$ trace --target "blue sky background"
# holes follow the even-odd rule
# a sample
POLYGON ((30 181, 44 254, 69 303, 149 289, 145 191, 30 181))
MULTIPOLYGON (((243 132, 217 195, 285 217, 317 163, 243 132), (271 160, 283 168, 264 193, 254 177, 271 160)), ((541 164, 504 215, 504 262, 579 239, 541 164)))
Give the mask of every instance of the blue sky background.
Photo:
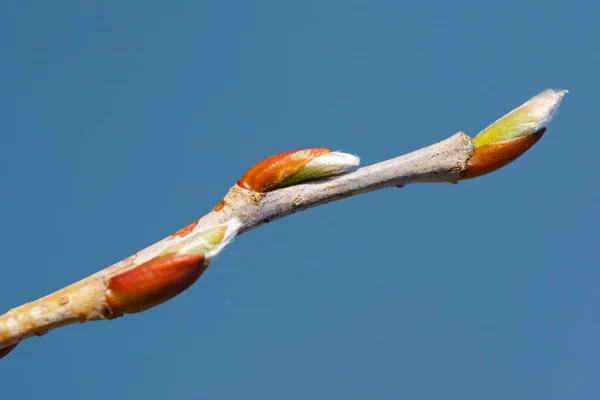
POLYGON ((525 157, 493 175, 455 185, 433 184, 376 192, 330 204, 270 224, 237 239, 187 293, 155 309, 111 322, 72 326, 25 342, 0 363, 2 398, 125 399, 598 399, 600 346, 598 235, 600 192, 597 169, 599 139, 597 124, 600 59, 598 5, 591 1, 422 1, 301 1, 254 1, 2 2, 0 6, 0 172, 2 182, 0 240, 2 252, 0 300, 2 311, 42 296, 121 259, 180 228, 210 210, 247 168, 268 155, 293 148, 324 146, 359 154, 365 165, 417 149, 463 130, 473 136, 489 123, 547 87, 571 90, 546 135, 525 157))

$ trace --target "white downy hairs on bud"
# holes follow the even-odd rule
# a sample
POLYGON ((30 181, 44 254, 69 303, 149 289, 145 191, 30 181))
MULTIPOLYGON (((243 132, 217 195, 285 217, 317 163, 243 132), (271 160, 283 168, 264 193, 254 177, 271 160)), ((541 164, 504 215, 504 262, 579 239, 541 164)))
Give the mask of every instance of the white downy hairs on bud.
POLYGON ((488 144, 515 139, 533 134, 541 129, 546 128, 556 112, 564 95, 569 92, 566 90, 557 90, 547 89, 496 121, 480 132, 474 140, 474 143, 477 147, 488 144))
POLYGON ((188 253, 193 253, 202 252, 207 260, 209 261, 222 251, 234 239, 238 232, 241 224, 237 218, 233 218, 224 224, 195 232, 188 235, 179 243, 175 247, 168 249, 169 252, 188 253))
POLYGON ((335 151, 317 157, 313 159, 306 164, 299 170, 285 181, 286 186, 320 178, 323 178, 341 173, 360 164, 360 158, 357 156, 339 151, 335 151))

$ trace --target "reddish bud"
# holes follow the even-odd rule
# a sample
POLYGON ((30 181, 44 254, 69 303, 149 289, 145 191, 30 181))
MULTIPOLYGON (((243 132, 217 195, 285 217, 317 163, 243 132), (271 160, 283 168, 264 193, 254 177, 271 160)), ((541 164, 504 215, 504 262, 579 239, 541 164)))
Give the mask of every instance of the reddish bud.
POLYGON ((107 301, 115 316, 121 315, 125 313, 137 313, 158 305, 178 295, 194 283, 208 266, 203 254, 177 254, 173 253, 157 257, 132 269, 110 279, 107 292, 107 301))
POLYGON ((216 212, 221 211, 226 204, 226 202, 223 198, 214 208, 212 211, 216 212))
POLYGON ((256 164, 247 171, 237 183, 240 187, 257 192, 267 192, 276 189, 285 185, 285 180, 292 176, 313 159, 317 157, 332 152, 328 149, 324 148, 309 148, 284 152, 274 155, 263 160, 256 164))
POLYGON ((182 237, 186 236, 191 233, 196 226, 199 222, 199 220, 198 220, 182 228, 176 232, 170 235, 171 238, 178 237, 182 237))
POLYGON ((19 344, 18 342, 14 344, 4 348, 0 349, 0 359, 4 358, 7 355, 19 344))
POLYGON ((474 153, 468 161, 466 169, 463 172, 461 179, 468 179, 484 175, 492 172, 508 164, 516 159, 524 153, 542 137, 546 129, 544 128, 533 134, 515 139, 480 146, 476 148, 474 153))

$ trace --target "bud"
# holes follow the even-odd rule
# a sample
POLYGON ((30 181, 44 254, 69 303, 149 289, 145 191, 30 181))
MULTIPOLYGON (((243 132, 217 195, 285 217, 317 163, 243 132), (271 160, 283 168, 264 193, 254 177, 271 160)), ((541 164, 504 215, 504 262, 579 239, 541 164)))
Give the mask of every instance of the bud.
POLYGON ((311 160, 295 173, 283 182, 283 186, 289 186, 316 179, 327 177, 341 173, 352 167, 358 166, 360 162, 360 158, 354 155, 336 151, 319 156, 311 160))
POLYGON ((272 156, 261 161, 248 170, 237 183, 241 187, 252 191, 264 193, 284 187, 337 174, 359 164, 360 158, 349 154, 340 152, 333 152, 325 148, 309 148, 284 152, 272 156))
POLYGON ((557 91, 549 89, 534 97, 519 107, 498 120, 479 133, 473 140, 475 147, 474 153, 468 161, 461 179, 467 179, 483 175, 494 171, 515 160, 537 142, 542 136, 560 104, 560 103, 567 90, 557 91))
POLYGON ((199 220, 196 220, 190 224, 180 229, 176 232, 170 235, 171 238, 184 237, 190 234, 194 229, 199 222, 199 220))
POLYGON ((159 256, 149 261, 110 279, 106 293, 107 302, 112 311, 114 316, 119 316, 125 313, 137 313, 158 305, 178 295, 194 283, 206 269, 208 265, 203 254, 179 254, 173 253, 159 256))
POLYGON ((224 247, 230 243, 237 234, 240 224, 236 217, 224 224, 210 228, 193 232, 184 238, 174 246, 167 248, 163 254, 175 253, 182 254, 203 254, 208 261, 214 258, 224 247))

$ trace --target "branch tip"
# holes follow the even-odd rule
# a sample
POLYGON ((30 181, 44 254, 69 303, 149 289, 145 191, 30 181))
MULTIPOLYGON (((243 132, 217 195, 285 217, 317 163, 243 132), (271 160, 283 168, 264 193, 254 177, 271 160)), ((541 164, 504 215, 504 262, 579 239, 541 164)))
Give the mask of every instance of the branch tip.
POLYGON ((529 100, 493 123, 478 134, 474 139, 474 143, 476 147, 505 141, 515 139, 534 134, 547 126, 554 116, 567 90, 559 90, 547 89, 529 100))
POLYGON ((468 179, 484 175, 494 171, 510 163, 515 160, 535 144, 542 137, 555 114, 567 90, 556 90, 548 89, 534 97, 519 107, 499 119, 479 133, 473 140, 475 147, 475 152, 469 159, 466 167, 462 174, 461 179, 468 179))

